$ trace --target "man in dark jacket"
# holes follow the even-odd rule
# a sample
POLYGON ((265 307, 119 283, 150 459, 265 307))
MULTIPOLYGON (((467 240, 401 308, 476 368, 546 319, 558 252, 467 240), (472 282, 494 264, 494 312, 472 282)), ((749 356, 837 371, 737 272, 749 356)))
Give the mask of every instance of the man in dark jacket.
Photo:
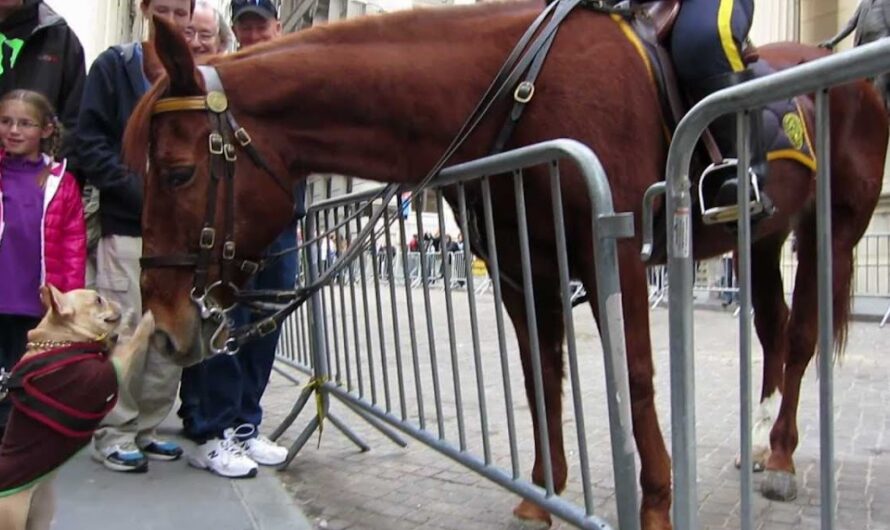
MULTIPOLYGON (((77 147, 80 169, 87 180, 101 191, 100 212, 102 234, 96 250, 96 287, 102 295, 116 301, 124 308, 140 315, 142 306, 140 290, 141 216, 143 197, 143 180, 124 165, 121 155, 121 142, 127 121, 138 100, 148 89, 149 83, 143 71, 144 55, 142 42, 110 47, 96 58, 87 78, 77 126, 77 147)), ((183 454, 181 448, 174 443, 157 439, 155 430, 173 406, 181 370, 152 347, 141 362, 134 364, 130 377, 121 384, 118 402, 94 437, 94 458, 111 470, 143 472, 148 468, 147 458, 158 460, 175 460, 183 454)), ((185 32, 188 28, 195 0, 140 0, 143 16, 150 20, 154 16, 165 18, 185 32)))
POLYGON ((40 0, 0 0, 0 95, 14 89, 27 89, 39 92, 46 96, 54 106, 67 132, 61 155, 70 157, 73 145, 72 141, 85 79, 85 62, 83 48, 76 35, 63 18, 40 0))

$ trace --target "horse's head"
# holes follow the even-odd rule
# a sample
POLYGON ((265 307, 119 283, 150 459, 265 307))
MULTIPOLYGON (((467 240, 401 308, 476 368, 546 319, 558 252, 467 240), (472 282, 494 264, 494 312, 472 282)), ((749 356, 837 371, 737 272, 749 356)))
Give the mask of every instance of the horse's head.
MULTIPOLYGON (((210 338, 219 327, 217 310, 234 304, 236 289, 245 282, 265 248, 288 223, 293 211, 290 194, 283 188, 290 186, 276 177, 288 175, 281 155, 281 143, 272 127, 259 128, 248 111, 226 101, 221 88, 205 83, 180 32, 161 20, 155 20, 155 49, 164 73, 133 111, 124 140, 126 158, 131 167, 144 169, 142 296, 145 309, 150 309, 156 317, 155 347, 181 365, 192 364, 208 356, 210 338), (232 119, 238 120, 245 129, 240 129, 232 119)), ((220 346, 226 337, 221 334, 214 345, 220 346)))

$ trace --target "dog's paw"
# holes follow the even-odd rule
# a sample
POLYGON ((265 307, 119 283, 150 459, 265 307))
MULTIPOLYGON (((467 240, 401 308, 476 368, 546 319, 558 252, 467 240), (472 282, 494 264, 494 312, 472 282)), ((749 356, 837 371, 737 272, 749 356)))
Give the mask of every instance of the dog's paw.
POLYGON ((147 311, 142 317, 130 340, 139 343, 147 343, 155 328, 155 320, 151 311, 147 311))

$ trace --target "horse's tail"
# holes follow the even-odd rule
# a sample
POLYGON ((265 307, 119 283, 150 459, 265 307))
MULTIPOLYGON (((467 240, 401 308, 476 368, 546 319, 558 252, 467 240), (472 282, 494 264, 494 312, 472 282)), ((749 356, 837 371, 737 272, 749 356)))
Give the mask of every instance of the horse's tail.
MULTIPOLYGON (((848 339, 849 324, 851 320, 853 296, 853 271, 855 267, 853 253, 848 253, 838 258, 844 261, 842 265, 844 271, 850 271, 850 274, 834 274, 834 285, 833 290, 835 299, 833 306, 833 324, 834 352, 835 358, 843 358, 848 339)), ((835 260, 836 265, 839 260, 835 260)))

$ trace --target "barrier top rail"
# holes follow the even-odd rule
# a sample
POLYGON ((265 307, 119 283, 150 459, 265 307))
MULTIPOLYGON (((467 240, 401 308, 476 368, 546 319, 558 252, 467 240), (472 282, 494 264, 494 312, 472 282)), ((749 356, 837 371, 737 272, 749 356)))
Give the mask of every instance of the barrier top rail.
MULTIPOLYGON (((430 183, 430 187, 438 187, 455 184, 482 176, 507 173, 532 166, 550 163, 560 159, 571 159, 580 170, 587 184, 594 212, 604 217, 614 213, 610 186, 606 179, 596 177, 605 173, 599 160, 587 146, 575 140, 567 139, 557 139, 523 147, 507 152, 459 164, 443 169, 437 177, 430 183)), ((377 196, 386 186, 380 186, 370 189, 320 201, 312 204, 309 210, 314 211, 322 210, 371 199, 377 196)), ((628 217, 619 215, 620 229, 631 230, 632 223, 628 217)), ((632 235, 624 231, 625 236, 632 235)))
POLYGON ((667 158, 667 181, 675 193, 690 187, 689 169, 694 147, 703 131, 717 118, 727 113, 761 107, 770 102, 817 91, 829 87, 872 76, 883 70, 890 70, 890 39, 881 39, 854 49, 822 58, 714 93, 701 101, 682 119, 676 130, 667 158))

